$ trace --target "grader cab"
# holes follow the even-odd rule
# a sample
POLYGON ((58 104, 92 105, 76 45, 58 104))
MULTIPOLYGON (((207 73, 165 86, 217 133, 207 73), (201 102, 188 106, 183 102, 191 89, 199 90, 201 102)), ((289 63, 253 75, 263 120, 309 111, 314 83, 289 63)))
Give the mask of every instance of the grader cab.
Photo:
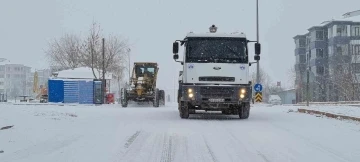
POLYGON ((127 107, 129 101, 132 101, 137 103, 142 102, 152 102, 154 107, 158 107, 161 105, 165 105, 165 94, 164 90, 159 90, 156 86, 157 76, 159 68, 157 63, 145 62, 135 62, 134 65, 132 75, 129 83, 130 87, 126 90, 125 88, 121 89, 121 103, 122 107, 127 107))

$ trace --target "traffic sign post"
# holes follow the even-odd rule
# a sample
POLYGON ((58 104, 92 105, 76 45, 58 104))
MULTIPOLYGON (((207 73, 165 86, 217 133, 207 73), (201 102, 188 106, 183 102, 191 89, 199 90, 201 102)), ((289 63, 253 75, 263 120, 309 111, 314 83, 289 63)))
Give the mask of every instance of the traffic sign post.
POLYGON ((262 102, 262 92, 256 92, 255 95, 255 102, 262 102))
POLYGON ((254 88, 255 92, 261 92, 262 90, 262 85, 260 84, 255 84, 254 88))
POLYGON ((255 102, 262 102, 262 88, 263 88, 261 84, 255 84, 254 88, 255 92, 255 102))

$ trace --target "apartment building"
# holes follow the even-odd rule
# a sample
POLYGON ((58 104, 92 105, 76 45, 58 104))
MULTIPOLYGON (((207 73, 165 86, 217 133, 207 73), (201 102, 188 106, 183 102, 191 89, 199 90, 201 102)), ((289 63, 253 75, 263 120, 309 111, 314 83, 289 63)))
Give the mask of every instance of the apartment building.
POLYGON ((301 102, 306 101, 307 69, 309 69, 309 92, 310 100, 319 102, 332 101, 359 100, 358 91, 359 93, 360 69, 360 10, 357 11, 346 13, 342 19, 334 19, 309 28, 306 34, 294 36, 295 46, 295 53, 296 61, 295 65, 296 77, 296 94, 297 102, 301 102))
POLYGON ((5 93, 10 97, 14 97, 18 95, 28 95, 29 89, 32 89, 29 86, 27 78, 30 75, 31 71, 31 67, 26 66, 21 64, 15 64, 9 61, 10 60, 3 59, 0 63, 0 93, 5 93))

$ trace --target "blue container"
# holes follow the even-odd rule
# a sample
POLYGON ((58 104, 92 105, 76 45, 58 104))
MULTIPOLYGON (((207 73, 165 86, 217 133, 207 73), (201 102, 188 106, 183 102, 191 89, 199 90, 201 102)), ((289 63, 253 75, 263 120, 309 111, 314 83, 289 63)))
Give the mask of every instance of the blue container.
POLYGON ((79 81, 75 81, 65 80, 64 83, 64 103, 79 103, 79 81))
POLYGON ((93 90, 93 83, 94 85, 93 81, 79 81, 79 103, 82 104, 93 104, 93 97, 94 99, 93 90))
POLYGON ((64 84, 63 80, 50 80, 52 79, 48 80, 48 102, 56 102, 54 103, 64 102, 64 84))

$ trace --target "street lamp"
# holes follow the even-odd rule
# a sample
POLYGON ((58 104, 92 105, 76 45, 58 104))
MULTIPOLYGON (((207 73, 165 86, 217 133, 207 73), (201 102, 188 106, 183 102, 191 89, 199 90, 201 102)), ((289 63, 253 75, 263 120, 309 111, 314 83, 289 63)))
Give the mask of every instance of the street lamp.
MULTIPOLYGON (((259 5, 258 0, 256 0, 256 18, 257 34, 257 43, 259 43, 259 5)), ((257 66, 256 81, 258 83, 260 83, 260 79, 259 68, 260 68, 259 64, 259 60, 255 61, 257 62, 257 66)))

